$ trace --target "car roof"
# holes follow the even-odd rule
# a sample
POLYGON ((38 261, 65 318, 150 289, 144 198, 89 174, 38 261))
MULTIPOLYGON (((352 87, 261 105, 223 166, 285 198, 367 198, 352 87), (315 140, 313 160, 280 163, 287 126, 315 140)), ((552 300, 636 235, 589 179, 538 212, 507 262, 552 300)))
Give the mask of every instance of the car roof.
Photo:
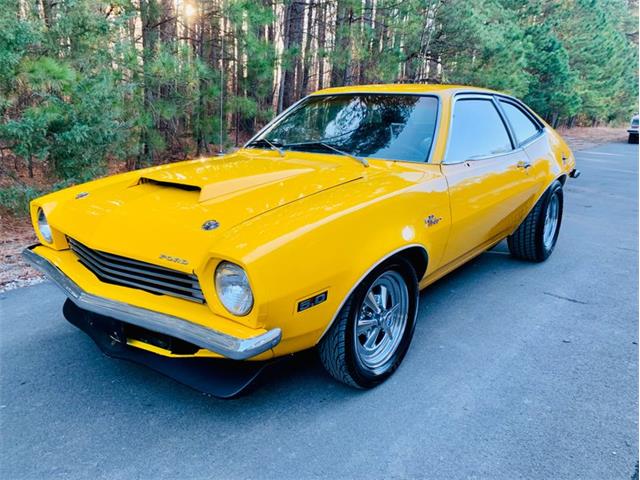
POLYGON ((492 90, 478 87, 460 85, 438 84, 374 84, 370 85, 359 85, 329 88, 320 90, 312 93, 312 95, 342 94, 355 93, 406 93, 410 94, 423 93, 428 93, 447 94, 452 95, 464 91, 490 93, 494 94, 501 93, 492 90))

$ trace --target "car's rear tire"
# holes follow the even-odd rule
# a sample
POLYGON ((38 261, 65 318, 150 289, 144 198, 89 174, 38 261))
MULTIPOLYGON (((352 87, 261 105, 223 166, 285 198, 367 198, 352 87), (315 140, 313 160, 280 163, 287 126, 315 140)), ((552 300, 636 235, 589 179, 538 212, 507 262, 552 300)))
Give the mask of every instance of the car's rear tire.
POLYGON ((358 388, 372 388, 387 379, 398 368, 408 349, 413 335, 418 303, 418 282, 414 269, 406 260, 399 257, 388 261, 373 270, 356 288, 344 304, 333 324, 318 345, 319 356, 326 370, 336 379, 348 385, 358 388))
POLYGON ((638 144, 639 142, 639 135, 637 134, 629 134, 628 139, 628 143, 631 144, 638 144))
POLYGON ((511 253, 515 258, 536 262, 541 262, 547 259, 555 248, 561 225, 563 206, 563 195, 562 184, 558 181, 554 181, 514 233, 508 237, 508 246, 511 253))

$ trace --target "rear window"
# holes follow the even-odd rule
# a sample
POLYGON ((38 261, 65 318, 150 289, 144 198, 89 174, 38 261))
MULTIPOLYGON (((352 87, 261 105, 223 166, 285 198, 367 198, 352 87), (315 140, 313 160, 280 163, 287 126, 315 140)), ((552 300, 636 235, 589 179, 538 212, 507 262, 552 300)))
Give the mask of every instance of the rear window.
POLYGON ((513 130, 517 141, 520 144, 526 141, 537 134, 539 130, 538 126, 518 107, 511 103, 501 100, 499 101, 513 130))

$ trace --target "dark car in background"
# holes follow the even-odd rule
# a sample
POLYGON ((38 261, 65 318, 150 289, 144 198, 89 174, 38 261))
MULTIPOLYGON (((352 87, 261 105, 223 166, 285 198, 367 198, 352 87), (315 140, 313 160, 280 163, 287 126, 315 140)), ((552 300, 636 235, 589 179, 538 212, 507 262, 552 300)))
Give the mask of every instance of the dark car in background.
POLYGON ((632 117, 630 127, 627 131, 629 135, 628 139, 628 143, 633 143, 637 144, 639 137, 639 115, 637 114, 632 117))

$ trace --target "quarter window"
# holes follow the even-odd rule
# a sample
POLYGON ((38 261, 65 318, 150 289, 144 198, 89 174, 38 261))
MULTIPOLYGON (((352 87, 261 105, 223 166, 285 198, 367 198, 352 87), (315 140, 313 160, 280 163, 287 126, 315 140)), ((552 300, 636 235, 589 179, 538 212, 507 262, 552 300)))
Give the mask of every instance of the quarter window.
POLYGON ((496 109, 492 100, 488 99, 463 99, 455 102, 452 123, 452 127, 446 158, 446 163, 455 163, 504 153, 512 150, 510 138, 501 117, 496 109))
POLYGON ((538 133, 538 126, 518 107, 511 103, 500 100, 500 103, 511 126, 518 142, 520 144, 531 138, 538 133))

